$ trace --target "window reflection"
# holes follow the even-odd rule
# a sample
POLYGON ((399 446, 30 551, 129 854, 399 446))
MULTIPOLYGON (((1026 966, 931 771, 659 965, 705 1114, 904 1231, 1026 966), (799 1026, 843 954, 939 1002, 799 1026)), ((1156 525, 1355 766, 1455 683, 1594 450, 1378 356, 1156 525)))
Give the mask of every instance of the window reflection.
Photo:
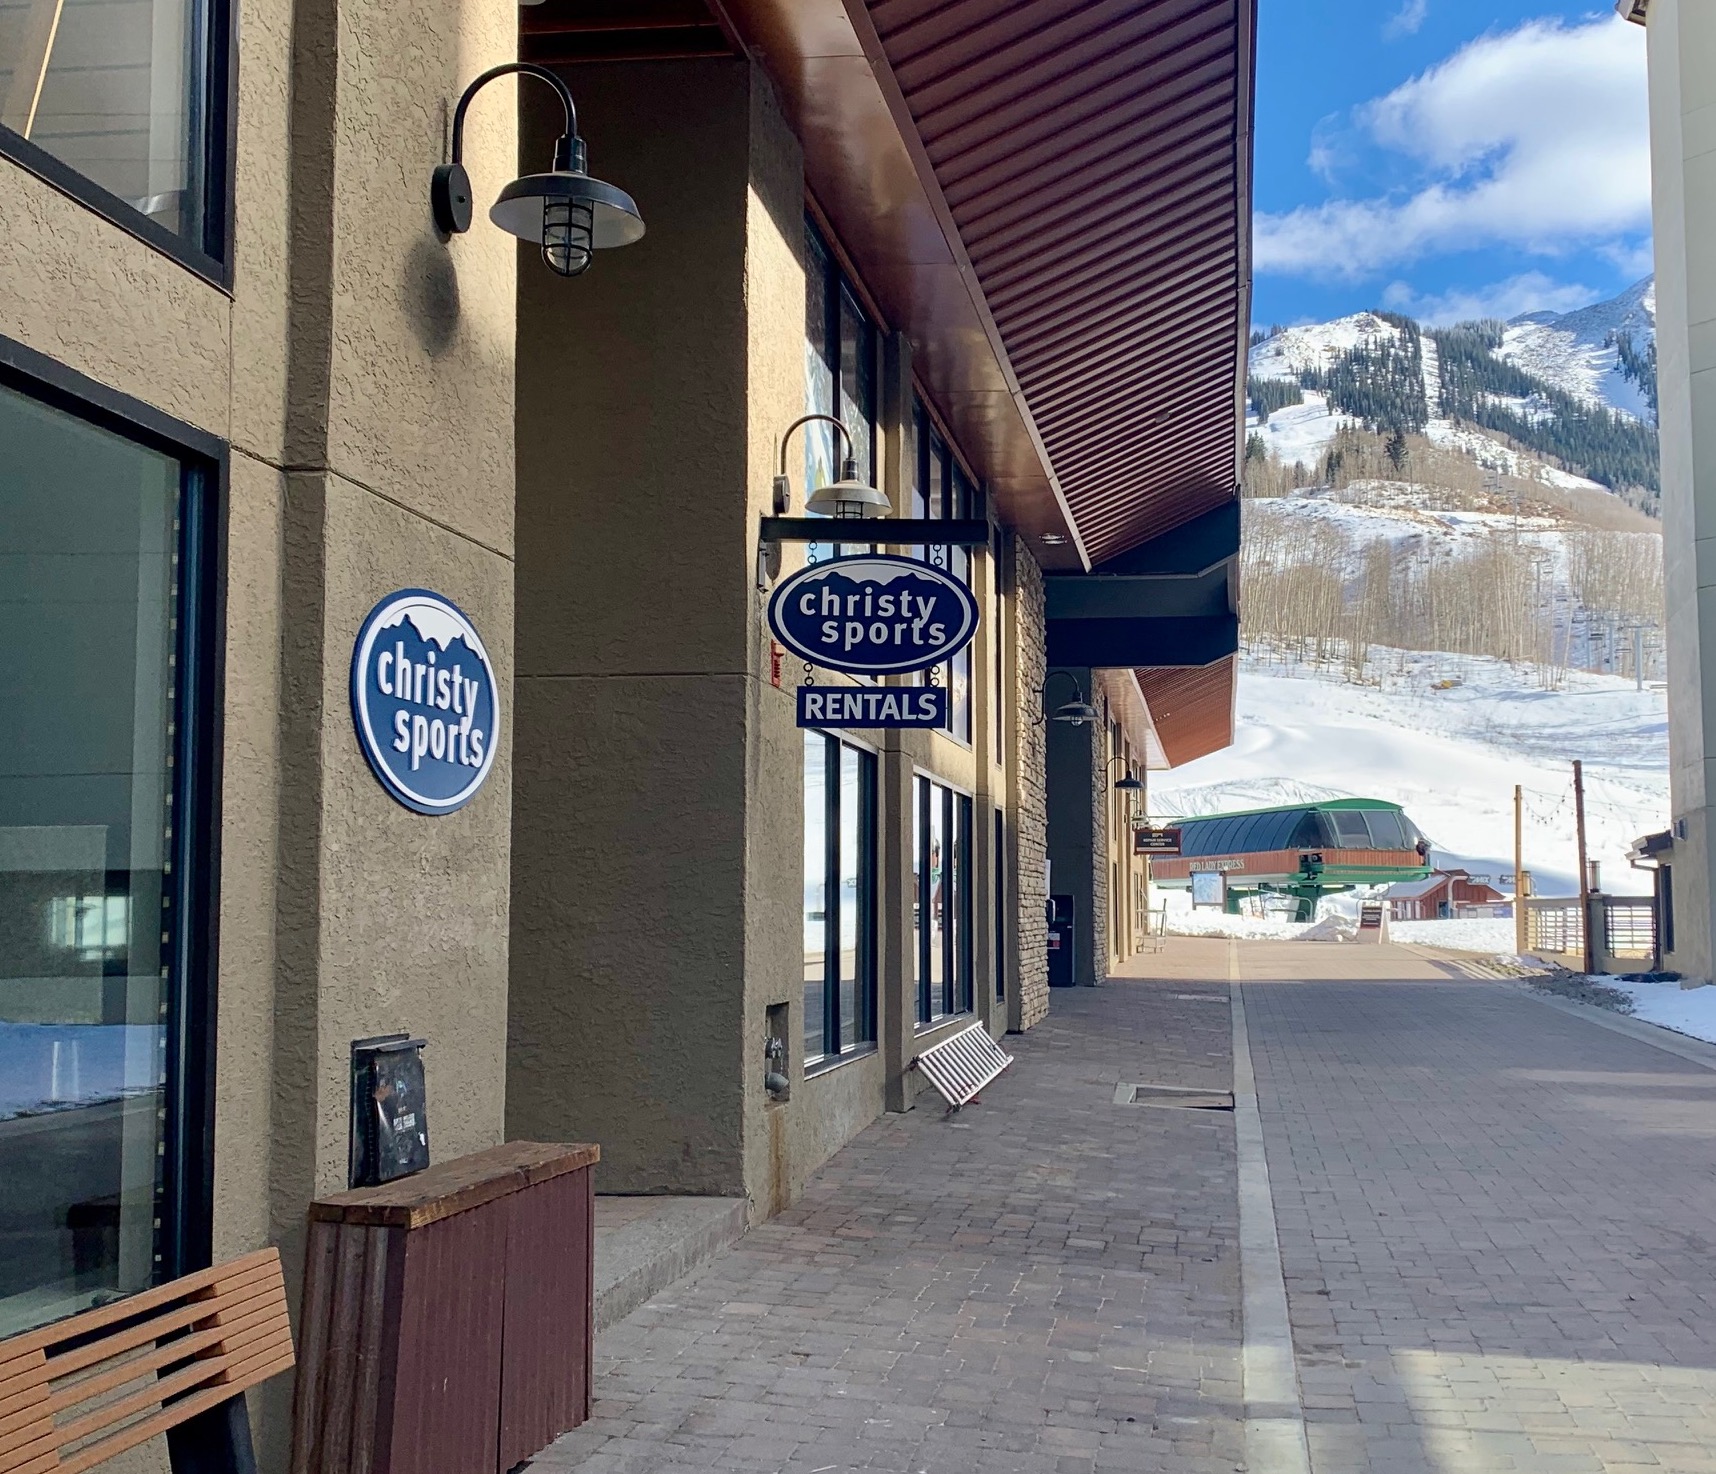
POLYGON ((914 782, 915 917, 919 1024, 926 1024, 973 1009, 973 958, 970 897, 972 799, 920 775, 914 782))
POLYGON ((808 731, 804 734, 804 1033, 806 1061, 814 1063, 874 1043, 876 1036, 874 936, 876 847, 875 842, 875 757, 822 732, 808 731))
MULTIPOLYGON (((837 416, 849 430, 859 478, 876 485, 877 403, 876 376, 877 337, 875 328, 845 280, 831 250, 812 222, 806 221, 806 412, 837 416)), ((805 494, 838 478, 843 450, 833 426, 817 423, 805 427, 805 494)), ((808 548, 811 561, 867 550, 869 545, 812 543, 808 548)))
POLYGON ((203 59, 208 47, 209 6, 190 0, 18 0, 0 6, 0 126, 30 142, 200 250, 205 248, 202 160, 209 121, 210 71, 203 59))
POLYGON ((157 1275, 166 1067, 166 1015, 174 979, 167 940, 174 924, 163 897, 172 820, 173 643, 180 463, 5 389, 0 391, 0 629, 0 893, 0 1337, 147 1286, 157 1275))
POLYGON ((803 740, 804 786, 804 991, 804 1033, 806 1058, 823 1055, 826 1036, 824 993, 826 971, 828 916, 826 797, 827 740, 821 733, 806 731, 803 740))
MULTIPOLYGON (((969 479, 959 467, 946 441, 930 424, 922 403, 917 403, 912 419, 913 515, 937 520, 969 518, 977 513, 977 496, 969 479)), ((972 648, 969 644, 948 661, 913 678, 918 685, 941 685, 949 690, 948 732, 963 742, 972 742, 972 648)), ((969 586, 971 579, 971 552, 965 548, 919 546, 914 554, 934 566, 947 570, 969 586)))

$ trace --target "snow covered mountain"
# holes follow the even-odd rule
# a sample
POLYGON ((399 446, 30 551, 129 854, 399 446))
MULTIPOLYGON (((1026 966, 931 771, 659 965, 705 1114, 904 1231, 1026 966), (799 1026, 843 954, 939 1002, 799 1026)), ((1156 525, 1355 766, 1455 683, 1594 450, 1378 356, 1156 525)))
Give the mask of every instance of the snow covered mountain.
POLYGON ((1655 282, 1649 277, 1611 300, 1565 314, 1529 313, 1506 323, 1489 319, 1435 329, 1393 312, 1361 312, 1323 323, 1276 328, 1255 336, 1250 354, 1248 431, 1256 456, 1306 468, 1311 481, 1343 427, 1423 435, 1438 447, 1458 451, 1487 471, 1561 487, 1600 485, 1646 506, 1656 495, 1658 472, 1654 427, 1655 363, 1655 282))
POLYGON ((1626 373, 1620 359, 1620 341, 1626 337, 1642 353, 1654 346, 1656 311, 1654 277, 1648 277, 1615 298, 1564 314, 1541 312, 1519 316, 1507 323, 1499 356, 1540 379, 1590 404, 1602 404, 1638 420, 1650 419, 1652 412, 1644 387, 1626 373))
POLYGON ((1228 811, 1317 797, 1358 796, 1400 801, 1432 840, 1437 861, 1499 876, 1512 871, 1512 793, 1523 787, 1526 861, 1547 894, 1575 886, 1571 760, 1584 761, 1591 849, 1608 890, 1638 893, 1649 883, 1625 863, 1630 841, 1667 824, 1667 745, 1654 412, 1654 288, 1649 278, 1611 300, 1574 312, 1428 328, 1396 313, 1370 312, 1258 334, 1252 345, 1241 581, 1242 656, 1234 746, 1154 780, 1149 805, 1157 816, 1228 811))

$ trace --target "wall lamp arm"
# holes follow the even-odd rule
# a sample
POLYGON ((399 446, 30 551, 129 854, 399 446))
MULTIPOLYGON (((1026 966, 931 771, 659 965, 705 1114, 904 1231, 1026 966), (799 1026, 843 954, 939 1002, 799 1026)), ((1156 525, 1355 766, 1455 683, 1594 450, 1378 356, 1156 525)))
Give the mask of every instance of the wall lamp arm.
POLYGON ((574 149, 578 139, 576 107, 570 88, 562 78, 549 69, 537 64, 516 61, 498 65, 479 75, 464 90, 455 108, 452 124, 450 162, 455 165, 462 164, 463 130, 467 111, 477 92, 493 80, 509 74, 533 77, 545 82, 557 92, 564 110, 564 133, 556 143, 554 169, 560 170, 572 169, 574 161, 574 149))
POLYGON ((1044 724, 1051 719, 1071 725, 1089 725, 1097 719, 1098 713, 1086 700, 1082 685, 1070 671, 1058 667, 1049 671, 1039 690, 1041 709, 1036 718, 1037 724, 1044 724), (1047 709, 1046 703, 1049 686, 1056 676, 1062 676, 1071 681, 1075 689, 1075 699, 1059 708, 1051 715, 1047 709))
POLYGON ((779 450, 778 475, 784 478, 787 474, 787 456, 789 440, 793 433, 808 424, 818 422, 828 423, 838 430, 844 441, 846 448, 845 460, 850 461, 854 458, 852 435, 843 421, 832 415, 820 413, 811 413, 803 416, 791 423, 782 435, 779 450))

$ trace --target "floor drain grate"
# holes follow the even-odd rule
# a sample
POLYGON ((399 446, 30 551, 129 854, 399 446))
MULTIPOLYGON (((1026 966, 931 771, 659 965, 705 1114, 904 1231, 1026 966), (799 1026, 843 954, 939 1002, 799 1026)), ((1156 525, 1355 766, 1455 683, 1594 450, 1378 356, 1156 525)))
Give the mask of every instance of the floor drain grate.
POLYGON ((1116 1105, 1136 1105, 1207 1111, 1234 1111, 1234 1098, 1232 1092, 1212 1091, 1203 1089, 1122 1083, 1116 1086, 1113 1101, 1116 1105))

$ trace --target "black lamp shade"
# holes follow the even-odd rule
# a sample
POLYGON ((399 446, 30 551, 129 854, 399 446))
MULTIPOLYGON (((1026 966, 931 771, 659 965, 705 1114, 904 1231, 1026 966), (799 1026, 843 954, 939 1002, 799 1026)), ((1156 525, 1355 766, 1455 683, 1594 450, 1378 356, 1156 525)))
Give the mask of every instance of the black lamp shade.
POLYGON ((549 206, 570 206, 573 218, 589 213, 590 250, 629 245, 642 237, 646 228, 631 197, 615 187, 580 173, 555 172, 520 177, 505 186, 489 214, 494 225, 521 239, 541 245, 557 220, 544 218, 549 206))

